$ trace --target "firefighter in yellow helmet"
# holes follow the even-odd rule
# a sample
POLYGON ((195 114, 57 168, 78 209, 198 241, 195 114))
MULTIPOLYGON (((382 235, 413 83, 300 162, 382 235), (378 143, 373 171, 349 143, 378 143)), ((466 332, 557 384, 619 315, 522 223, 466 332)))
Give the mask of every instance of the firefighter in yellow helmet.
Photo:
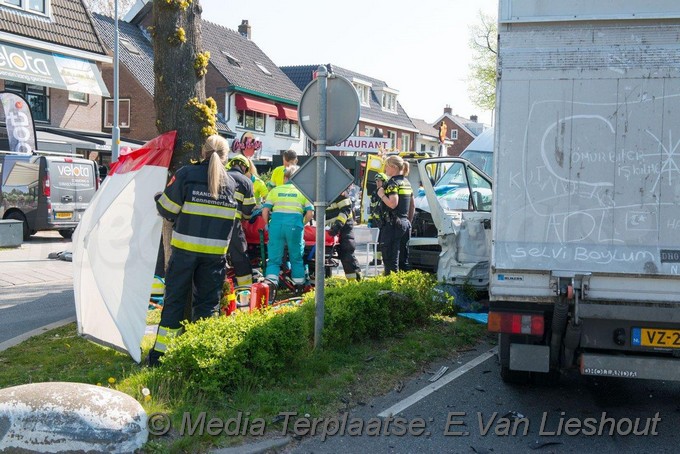
POLYGON ((230 243, 228 256, 235 272, 237 286, 250 286, 252 283, 252 267, 247 252, 247 244, 245 234, 240 220, 249 220, 255 205, 255 198, 253 192, 253 184, 250 178, 246 176, 251 164, 249 159, 241 154, 237 154, 230 159, 228 165, 228 173, 234 180, 236 184, 235 196, 238 206, 230 243))

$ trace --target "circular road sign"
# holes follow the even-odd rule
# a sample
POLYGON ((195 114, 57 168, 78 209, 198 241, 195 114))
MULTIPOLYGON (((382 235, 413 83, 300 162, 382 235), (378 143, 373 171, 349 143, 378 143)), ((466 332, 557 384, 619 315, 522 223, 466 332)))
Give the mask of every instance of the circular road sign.
MULTIPOLYGON (((359 120, 360 112, 360 102, 356 90, 349 80, 341 76, 333 75, 327 78, 327 112, 326 145, 332 146, 342 142, 353 133, 359 120)), ((314 141, 319 140, 320 132, 319 85, 319 78, 311 81, 304 89, 299 106, 299 116, 302 129, 309 138, 314 141)))

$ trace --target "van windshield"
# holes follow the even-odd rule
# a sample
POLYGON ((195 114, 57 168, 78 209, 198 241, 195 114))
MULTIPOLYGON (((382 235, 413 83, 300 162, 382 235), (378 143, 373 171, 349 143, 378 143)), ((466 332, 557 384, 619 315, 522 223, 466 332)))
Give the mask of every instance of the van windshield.
POLYGON ((482 151, 466 150, 459 156, 469 161, 474 165, 486 173, 487 175, 491 176, 493 171, 493 152, 482 151))

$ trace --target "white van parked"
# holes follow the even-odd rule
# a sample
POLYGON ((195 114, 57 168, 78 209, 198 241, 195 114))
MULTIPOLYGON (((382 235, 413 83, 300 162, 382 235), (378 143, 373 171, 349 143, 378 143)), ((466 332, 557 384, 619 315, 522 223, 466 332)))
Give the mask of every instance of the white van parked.
POLYGON ((90 160, 67 156, 48 156, 24 155, 9 153, 0 153, 0 219, 15 219, 23 222, 23 236, 25 241, 38 231, 56 230, 65 238, 70 238, 99 185, 98 169, 96 163, 90 160))

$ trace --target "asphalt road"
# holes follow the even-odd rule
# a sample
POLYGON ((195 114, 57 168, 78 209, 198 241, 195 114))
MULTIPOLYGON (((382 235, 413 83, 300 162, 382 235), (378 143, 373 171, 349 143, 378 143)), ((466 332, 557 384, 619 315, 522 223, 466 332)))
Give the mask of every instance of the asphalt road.
POLYGON ((8 248, 0 249, 0 343, 40 328, 75 316, 75 307, 72 286, 72 266, 70 262, 48 259, 50 252, 60 252, 71 248, 71 240, 64 240, 55 232, 41 232, 17 248, 8 248))
POLYGON ((75 308, 72 284, 62 284, 32 285, 25 285, 20 287, 6 288, 0 288, 0 343, 41 327, 75 316, 75 308))
MULTIPOLYGON (((565 375, 556 386, 536 384, 523 386, 506 385, 501 381, 498 361, 495 355, 394 416, 404 418, 406 430, 396 430, 397 435, 368 436, 368 423, 380 413, 417 391, 431 385, 425 375, 410 382, 400 393, 392 392, 365 405, 357 405, 349 413, 344 436, 328 436, 324 442, 321 436, 306 437, 286 448, 286 452, 297 453, 506 453, 536 452, 541 453, 665 453, 678 452, 678 428, 680 424, 680 384, 648 381, 583 377, 576 373, 565 375), (350 436, 349 427, 353 417, 365 423, 363 436, 350 436), (625 434, 634 427, 638 417, 638 432, 646 435, 625 434), (421 420, 424 424, 423 429, 418 424, 421 420)), ((467 352, 457 359, 446 363, 451 371, 488 351, 488 345, 480 345, 475 352, 467 352)), ((379 418, 384 432, 386 418, 379 418)))

